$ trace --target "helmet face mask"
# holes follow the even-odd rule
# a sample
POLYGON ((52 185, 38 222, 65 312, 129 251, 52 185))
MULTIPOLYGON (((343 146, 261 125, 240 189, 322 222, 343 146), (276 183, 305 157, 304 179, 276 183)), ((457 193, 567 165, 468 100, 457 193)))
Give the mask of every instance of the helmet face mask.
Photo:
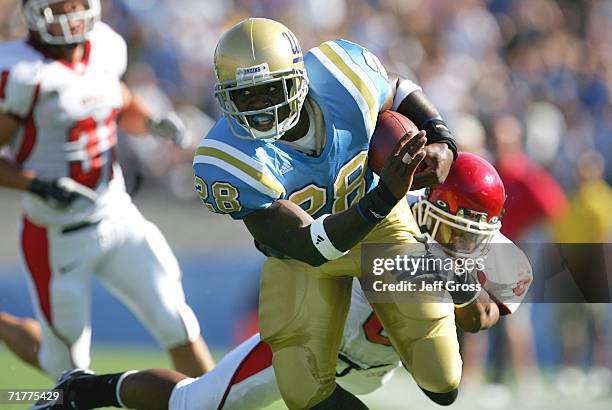
POLYGON ((461 152, 451 167, 449 175, 444 183, 429 188, 426 197, 422 199, 414 206, 413 210, 417 223, 432 242, 440 244, 445 252, 455 257, 478 257, 487 253, 494 236, 498 234, 501 228, 501 219, 505 197, 503 182, 494 167, 485 160, 473 154, 461 152))
POLYGON ((82 43, 86 41, 96 22, 100 20, 101 8, 99 0, 83 0, 77 3, 83 7, 79 9, 67 13, 57 12, 57 7, 53 7, 62 3, 66 3, 67 0, 26 0, 23 5, 23 11, 27 25, 29 30, 39 33, 41 43, 52 45, 72 45, 82 43), (82 22, 83 26, 82 33, 74 33, 70 25, 76 22, 82 22), (56 27, 59 29, 59 34, 54 33, 56 27))
POLYGON ((415 210, 418 225, 424 227, 429 240, 442 246, 446 253, 458 257, 472 257, 486 254, 493 238, 499 231, 501 227, 501 221, 495 217, 489 221, 485 219, 476 220, 461 216, 461 209, 458 215, 454 215, 443 209, 439 204, 435 204, 426 199, 417 202, 415 210))
POLYGON ((241 84, 237 81, 229 81, 217 84, 215 88, 215 95, 224 115, 228 118, 230 128, 235 136, 242 139, 247 139, 273 141, 279 139, 287 131, 298 123, 302 106, 308 91, 308 80, 305 73, 295 69, 269 73, 259 78, 252 78, 241 84), (254 110, 240 110, 236 105, 234 93, 252 88, 275 83, 279 83, 283 90, 283 100, 263 108, 254 110), (274 120, 268 131, 258 130, 252 126, 253 117, 268 115, 274 120))
POLYGON ((254 140, 275 141, 298 123, 302 107, 308 92, 308 82, 301 49, 294 35, 287 27, 273 20, 257 18, 250 18, 239 23, 228 31, 219 42, 215 51, 215 70, 218 81, 214 93, 217 100, 233 134, 240 139, 254 140), (278 83, 282 90, 282 98, 277 101, 265 97, 266 105, 258 104, 257 108, 238 106, 236 97, 241 91, 256 90, 263 86, 278 83))

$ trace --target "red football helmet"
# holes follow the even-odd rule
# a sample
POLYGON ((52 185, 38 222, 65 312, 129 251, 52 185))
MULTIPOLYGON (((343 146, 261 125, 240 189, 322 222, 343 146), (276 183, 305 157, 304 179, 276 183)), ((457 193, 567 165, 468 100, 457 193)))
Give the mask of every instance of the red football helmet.
POLYGON ((504 186, 499 175, 493 166, 481 157, 467 152, 460 152, 457 159, 453 162, 448 176, 444 183, 428 189, 427 195, 416 204, 414 211, 417 221, 422 230, 435 242, 439 243, 456 256, 472 256, 476 253, 485 252, 493 236, 499 232, 505 199, 505 191, 504 186))

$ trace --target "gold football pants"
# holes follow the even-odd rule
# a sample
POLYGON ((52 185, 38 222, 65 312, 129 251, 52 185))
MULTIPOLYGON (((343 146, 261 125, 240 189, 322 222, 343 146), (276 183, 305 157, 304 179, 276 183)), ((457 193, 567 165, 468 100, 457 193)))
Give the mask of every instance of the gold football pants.
MULTIPOLYGON (((314 267, 300 261, 268 258, 264 265, 261 277, 259 319, 261 338, 271 346, 273 353, 273 365, 278 385, 285 402, 290 409, 308 409, 328 397, 334 391, 336 363, 351 295, 352 276, 360 275, 361 248, 359 244, 342 258, 314 267)), ((432 392, 443 393, 455 389, 459 384, 462 365, 454 322, 453 305, 449 303, 390 302, 372 304, 402 361, 419 386, 432 392)), ((361 243, 413 243, 418 229, 407 203, 402 200, 385 221, 381 222, 361 243)))

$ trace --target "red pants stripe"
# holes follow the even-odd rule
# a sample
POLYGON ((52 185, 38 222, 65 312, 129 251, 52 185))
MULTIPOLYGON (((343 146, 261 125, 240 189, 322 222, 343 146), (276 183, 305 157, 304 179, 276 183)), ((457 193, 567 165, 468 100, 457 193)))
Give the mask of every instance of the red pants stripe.
POLYGON ((34 224, 24 217, 23 221, 22 242, 22 247, 26 263, 30 274, 35 285, 36 290, 40 307, 49 324, 52 324, 51 308, 50 301, 50 290, 51 272, 49 254, 49 247, 46 228, 38 226, 34 224))

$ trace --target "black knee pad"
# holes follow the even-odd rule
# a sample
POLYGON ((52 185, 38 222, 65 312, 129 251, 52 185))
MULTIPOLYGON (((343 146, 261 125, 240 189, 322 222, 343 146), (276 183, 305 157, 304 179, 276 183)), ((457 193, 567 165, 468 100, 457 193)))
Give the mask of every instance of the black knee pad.
POLYGON ((422 388, 419 386, 428 398, 439 405, 444 406, 448 406, 454 403, 458 396, 458 389, 454 389, 449 392, 443 393, 439 393, 431 392, 422 388))
POLYGON ((337 384, 334 392, 327 398, 310 409, 313 410, 368 410, 368 407, 355 396, 342 388, 337 384))

